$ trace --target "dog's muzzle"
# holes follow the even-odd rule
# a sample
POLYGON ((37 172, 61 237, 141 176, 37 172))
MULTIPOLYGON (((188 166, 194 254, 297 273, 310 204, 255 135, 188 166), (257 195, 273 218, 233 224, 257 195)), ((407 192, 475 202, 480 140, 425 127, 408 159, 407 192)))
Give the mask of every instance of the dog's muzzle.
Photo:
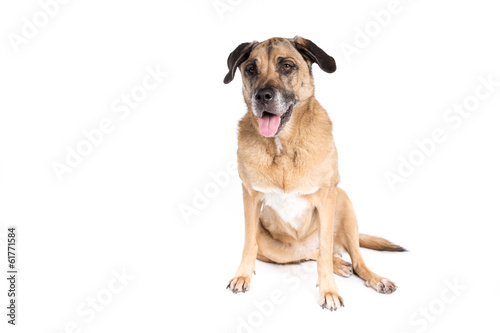
POLYGON ((254 114, 258 117, 259 129, 262 136, 269 137, 277 136, 286 123, 290 118, 295 102, 294 98, 284 98, 282 94, 276 91, 272 88, 261 88, 256 91, 252 99, 252 109, 254 114))

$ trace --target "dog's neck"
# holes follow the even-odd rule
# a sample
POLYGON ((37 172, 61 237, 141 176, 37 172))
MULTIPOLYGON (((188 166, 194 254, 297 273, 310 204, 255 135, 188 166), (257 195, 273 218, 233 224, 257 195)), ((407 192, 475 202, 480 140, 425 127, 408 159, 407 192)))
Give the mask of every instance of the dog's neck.
POLYGON ((282 147, 281 140, 278 138, 280 137, 275 137, 275 142, 277 151, 277 155, 280 155, 281 151, 282 149, 283 151, 283 145, 282 147))

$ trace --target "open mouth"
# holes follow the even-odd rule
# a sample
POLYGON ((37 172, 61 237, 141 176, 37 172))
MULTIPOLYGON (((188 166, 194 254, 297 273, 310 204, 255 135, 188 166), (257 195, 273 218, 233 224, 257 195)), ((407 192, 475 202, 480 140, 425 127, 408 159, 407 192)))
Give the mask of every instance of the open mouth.
POLYGON ((293 104, 289 106, 289 107, 285 113, 281 115, 277 115, 270 113, 266 111, 263 112, 261 117, 258 118, 259 128, 261 135, 268 137, 272 137, 277 135, 282 129, 286 123, 290 119, 293 108, 293 104))

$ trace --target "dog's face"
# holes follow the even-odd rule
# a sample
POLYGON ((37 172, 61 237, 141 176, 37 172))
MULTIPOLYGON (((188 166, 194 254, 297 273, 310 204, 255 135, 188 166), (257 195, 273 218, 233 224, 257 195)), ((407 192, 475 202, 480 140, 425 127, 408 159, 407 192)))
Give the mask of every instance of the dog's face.
POLYGON ((253 114, 257 119, 261 135, 268 137, 277 136, 291 118, 296 105, 312 96, 314 92, 314 85, 311 68, 313 63, 318 63, 323 70, 330 73, 336 70, 335 60, 310 41, 299 37, 291 39, 279 38, 272 38, 260 43, 256 42, 240 44, 229 56, 228 61, 229 71, 224 80, 225 84, 231 82, 238 67, 241 71, 243 82, 243 93, 246 103, 250 107, 253 114))

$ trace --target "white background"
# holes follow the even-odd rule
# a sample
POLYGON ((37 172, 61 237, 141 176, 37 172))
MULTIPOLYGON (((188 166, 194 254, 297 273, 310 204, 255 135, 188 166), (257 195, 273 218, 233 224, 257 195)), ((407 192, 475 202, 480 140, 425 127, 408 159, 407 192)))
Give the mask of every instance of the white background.
POLYGON ((342 52, 342 42, 353 45, 358 31, 375 22, 371 13, 386 9, 390 1, 232 1, 232 8, 219 16, 212 1, 69 1, 16 52, 8 36, 21 35, 24 22, 42 9, 36 0, 4 1, 0 6, 1 35, 0 52, 0 213, 1 241, 0 266, 6 271, 6 226, 18 226, 18 324, 14 329, 6 323, 7 285, 3 277, 0 284, 1 332, 237 332, 242 322, 254 326, 240 327, 239 332, 298 332, 308 330, 350 332, 407 332, 498 331, 499 295, 498 243, 500 164, 498 157, 500 86, 455 129, 442 118, 447 109, 473 95, 481 76, 500 82, 499 9, 490 1, 400 1, 400 11, 350 58, 342 52), (235 176, 197 214, 184 219, 179 208, 193 205, 196 193, 212 182, 209 172, 225 172, 227 163, 235 160, 237 122, 245 113, 239 73, 230 85, 223 85, 227 56, 239 43, 276 36, 291 37, 298 35, 310 39, 336 59, 338 71, 328 75, 314 65, 318 99, 333 119, 342 183, 356 208, 361 232, 385 237, 411 250, 396 254, 362 250, 366 262, 375 272, 393 279, 400 287, 394 295, 383 295, 365 287, 359 277, 335 278, 347 306, 334 313, 319 308, 314 262, 289 267, 258 263, 249 293, 235 295, 224 289, 239 264, 243 242, 243 212, 239 177, 235 176), (96 129, 103 118, 110 118, 116 127, 60 182, 51 166, 55 162, 65 163, 67 145, 74 148, 85 138, 81 131, 96 129), (400 156, 406 158, 417 149, 415 140, 428 139, 435 128, 442 128, 448 137, 392 192, 383 174, 397 171, 400 156), (112 109, 113 102, 142 83, 148 66, 170 73, 123 121, 112 109), (123 271, 134 278, 117 294, 106 291, 115 271, 123 271), (95 296, 106 302, 91 319, 76 312, 95 296), (273 293, 282 293, 280 304, 268 305, 273 293), (462 285, 456 294, 447 289, 449 283, 462 285), (430 318, 419 313, 430 307, 430 318), (268 306, 261 311, 255 302, 268 306))

